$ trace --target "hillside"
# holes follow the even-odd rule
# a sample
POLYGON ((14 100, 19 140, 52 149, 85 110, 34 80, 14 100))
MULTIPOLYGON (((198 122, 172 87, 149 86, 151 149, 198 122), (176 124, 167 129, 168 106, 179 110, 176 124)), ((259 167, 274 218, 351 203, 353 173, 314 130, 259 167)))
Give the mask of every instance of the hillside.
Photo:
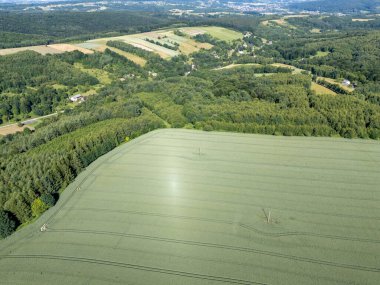
POLYGON ((378 251, 379 238, 379 189, 380 144, 374 141, 315 138, 293 138, 177 130, 159 130, 143 136, 114 150, 96 161, 67 188, 57 206, 48 211, 35 223, 21 230, 0 244, 0 274, 5 285, 11 282, 34 284, 76 284, 85 282, 95 284, 131 282, 137 284, 278 284, 316 284, 341 284, 366 280, 366 284, 377 284, 380 271, 373 252, 378 251))
POLYGON ((320 0, 318 1, 311 1, 292 4, 289 6, 293 9, 298 9, 312 11, 317 11, 331 13, 338 13, 336 12, 345 13, 359 13, 363 11, 373 13, 378 13, 380 10, 380 0, 337 0, 333 1, 325 0, 320 0))

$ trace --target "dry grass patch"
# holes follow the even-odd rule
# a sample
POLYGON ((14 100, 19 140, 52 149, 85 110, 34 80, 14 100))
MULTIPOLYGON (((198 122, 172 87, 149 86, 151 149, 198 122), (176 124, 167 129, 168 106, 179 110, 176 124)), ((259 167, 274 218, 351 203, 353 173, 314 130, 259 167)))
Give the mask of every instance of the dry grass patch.
POLYGON ((16 124, 11 124, 13 125, 4 126, 0 127, 0 135, 4 136, 9 134, 13 134, 17 132, 21 132, 26 128, 28 128, 29 127, 25 125, 21 127, 20 127, 16 124))
POLYGON ((55 44, 51 45, 48 45, 48 47, 55 49, 63 53, 64 52, 69 52, 76 51, 76 50, 81 52, 85 54, 90 54, 94 53, 93 51, 82 47, 69 44, 55 44))
POLYGON ((118 54, 123 56, 135 63, 141 66, 143 66, 146 64, 147 60, 134 54, 127 52, 121 50, 113 47, 108 47, 108 46, 104 48, 104 50, 107 48, 114 52, 118 53, 118 54))
POLYGON ((316 94, 321 95, 338 95, 335 92, 325 87, 314 82, 312 82, 311 89, 312 90, 316 92, 316 94))
POLYGON ((352 19, 352 22, 366 22, 376 20, 372 18, 371 19, 361 18, 355 18, 357 19, 352 19))

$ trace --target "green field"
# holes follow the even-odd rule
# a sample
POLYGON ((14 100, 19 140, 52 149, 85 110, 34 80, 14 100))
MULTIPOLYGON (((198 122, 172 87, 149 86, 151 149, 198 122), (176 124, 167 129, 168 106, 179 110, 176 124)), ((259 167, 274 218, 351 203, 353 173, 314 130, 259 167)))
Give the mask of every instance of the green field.
POLYGON ((244 284, 379 284, 380 276, 379 254, 380 250, 380 143, 376 141, 324 138, 280 137, 167 129, 151 132, 117 148, 90 165, 63 193, 58 204, 36 221, 0 243, 0 268, 1 284, 244 284), (47 231, 40 232, 42 224, 47 224, 47 231))
POLYGON ((199 33, 207 33, 216 38, 220 40, 229 41, 237 40, 238 39, 242 39, 243 37, 242 33, 233 30, 215 26, 200 26, 198 27, 193 27, 181 28, 181 30, 192 35, 199 33))

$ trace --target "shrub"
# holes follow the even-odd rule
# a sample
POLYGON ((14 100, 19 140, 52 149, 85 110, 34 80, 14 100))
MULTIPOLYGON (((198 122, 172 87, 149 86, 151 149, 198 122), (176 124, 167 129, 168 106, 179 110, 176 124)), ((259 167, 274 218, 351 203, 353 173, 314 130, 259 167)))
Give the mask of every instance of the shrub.
POLYGON ((0 210, 0 238, 4 238, 8 236, 14 232, 17 226, 17 222, 16 221, 8 212, 0 210))
POLYGON ((31 206, 33 216, 36 217, 38 217, 39 216, 49 208, 41 199, 42 198, 38 198, 34 200, 31 206))
POLYGON ((55 199, 53 196, 54 195, 48 194, 42 194, 40 198, 42 202, 48 206, 49 208, 55 205, 56 200, 55 199))

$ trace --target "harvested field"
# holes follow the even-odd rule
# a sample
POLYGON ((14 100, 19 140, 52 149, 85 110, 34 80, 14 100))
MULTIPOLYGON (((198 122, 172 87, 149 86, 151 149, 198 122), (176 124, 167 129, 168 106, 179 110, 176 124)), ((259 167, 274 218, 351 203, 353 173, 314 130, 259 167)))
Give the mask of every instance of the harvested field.
POLYGON ((317 34, 321 33, 321 29, 314 28, 309 31, 312 33, 317 33, 317 34))
POLYGON ((62 52, 71 52, 76 50, 81 52, 85 54, 92 54, 93 52, 93 51, 79 46, 68 44, 55 44, 51 45, 48 45, 48 47, 55 49, 62 52))
POLYGON ((152 132, 119 147, 91 164, 62 194, 58 204, 36 221, 0 243, 0 272, 2 284, 153 284, 157 285, 178 284, 265 284, 270 285, 319 284, 323 285, 356 284, 377 285, 380 275, 378 256, 380 244, 380 188, 380 142, 376 141, 321 138, 287 137, 192 131, 170 129, 152 132), (39 230, 46 223, 46 231, 39 230))
POLYGON ((215 70, 222 70, 235 68, 239 67, 254 66, 261 66, 261 64, 251 63, 248 63, 244 64, 232 64, 222 67, 214 69, 215 70))
POLYGON ((90 50, 76 45, 66 44, 54 44, 52 45, 47 45, 35 46, 16 48, 4 49, 0 49, 0 55, 5 55, 12 54, 23 51, 29 50, 37 52, 43 55, 50 54, 58 54, 66 52, 70 52, 76 50, 78 50, 86 54, 89 54, 94 52, 90 50))
POLYGON ((16 124, 10 124, 12 125, 4 126, 0 126, 0 135, 5 135, 12 134, 18 132, 22 132, 27 126, 23 125, 25 126, 20 127, 16 124))
POLYGON ((134 54, 126 52, 116 48, 112 47, 104 46, 102 51, 103 51, 107 48, 114 52, 115 52, 123 56, 137 64, 141 66, 143 66, 146 64, 147 60, 134 54))
POLYGON ((63 52, 45 45, 41 45, 41 46, 22 47, 18 48, 0 49, 0 55, 5 55, 14 54, 23 51, 28 51, 26 50, 33 51, 34 51, 43 55, 50 54, 56 54, 63 53, 63 52))
POLYGON ((366 22, 376 20, 372 18, 355 18, 357 19, 352 19, 353 22, 366 22))

